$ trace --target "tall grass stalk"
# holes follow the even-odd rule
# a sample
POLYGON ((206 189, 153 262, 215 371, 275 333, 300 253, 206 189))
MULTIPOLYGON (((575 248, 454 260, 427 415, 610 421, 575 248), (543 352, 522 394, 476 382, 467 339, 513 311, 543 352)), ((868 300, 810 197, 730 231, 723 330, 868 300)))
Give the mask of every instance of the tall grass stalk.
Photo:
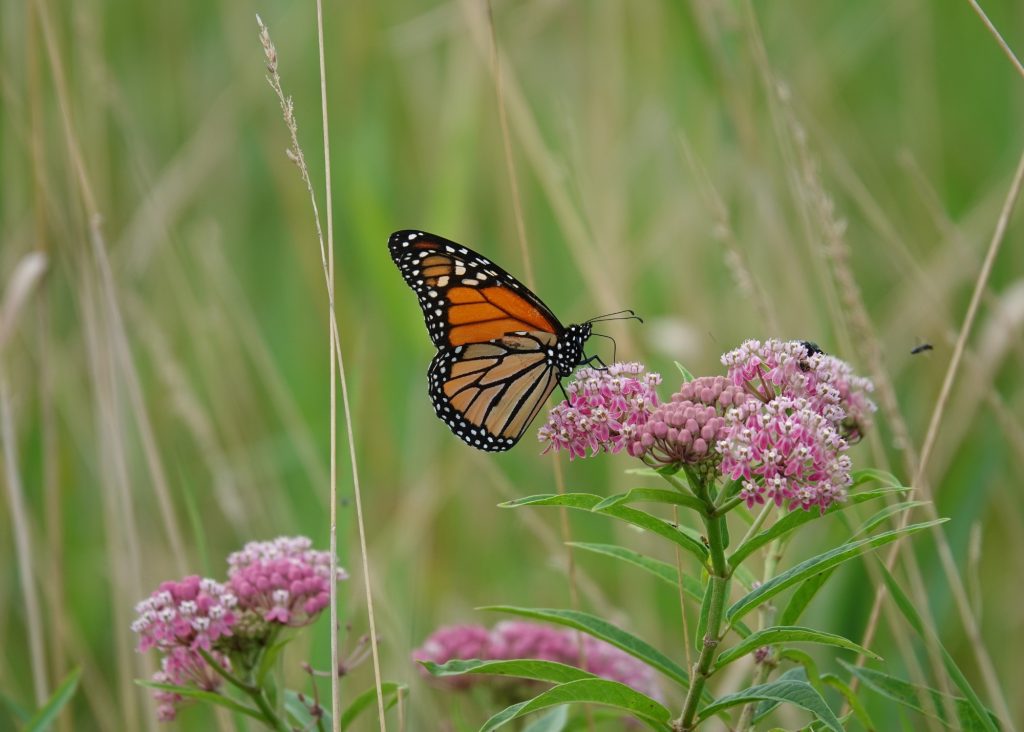
MULTIPOLYGON (((268 81, 278 98, 291 139, 288 155, 296 165, 309 194, 318 240, 328 298, 331 333, 338 369, 337 375, 341 385, 343 410, 346 426, 353 481, 353 487, 366 603, 380 728, 386 732, 386 725, 376 627, 372 595, 371 580, 363 516, 358 467, 354 443, 355 439, 346 377, 336 317, 334 290, 319 211, 313 187, 298 138, 297 126, 291 99, 284 96, 277 68, 277 54, 266 27, 257 15, 261 41, 267 59, 268 81)), ((336 494, 331 500, 332 566, 336 566, 336 494)), ((332 665, 337 662, 337 645, 336 607, 332 606, 332 665)), ((332 667, 332 710, 337 698, 340 705, 337 687, 338 666, 332 667)), ((326 95, 326 80, 323 75, 322 36, 321 30, 321 93, 326 95)), ((340 724, 340 714, 333 717, 335 726, 340 724)), ((324 122, 324 135, 327 136, 326 116, 324 122)), ((328 195, 328 210, 332 203, 328 195)), ((336 590, 332 590, 332 597, 336 597, 336 590)))

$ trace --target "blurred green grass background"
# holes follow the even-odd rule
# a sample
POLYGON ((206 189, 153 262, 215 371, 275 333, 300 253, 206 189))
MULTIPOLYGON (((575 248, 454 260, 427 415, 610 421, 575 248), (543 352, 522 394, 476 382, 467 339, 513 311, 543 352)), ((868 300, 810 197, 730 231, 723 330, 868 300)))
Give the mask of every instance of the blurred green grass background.
MULTIPOLYGON (((5 284, 23 255, 42 250, 51 264, 0 355, 12 413, 17 468, 27 505, 23 519, 0 501, 0 689, 11 704, 35 707, 34 672, 50 691, 72 666, 84 666, 83 686, 58 729, 152 729, 146 694, 130 681, 153 670, 131 647, 132 606, 162 580, 194 572, 223 576, 223 557, 249 540, 303 532, 326 548, 328 505, 328 303, 307 195, 290 160, 280 110, 266 83, 254 15, 270 26, 314 181, 323 175, 314 5, 276 2, 14 2, 0 4, 0 274, 5 284), (16 564, 14 521, 27 528, 45 658, 34 660, 16 564)), ((875 433, 854 451, 856 465, 888 468, 908 481, 1023 141, 1024 83, 966 2, 530 2, 495 2, 494 18, 535 289, 567 323, 630 306, 649 322, 610 326, 621 358, 642 360, 673 386, 676 359, 698 374, 720 372, 718 356, 748 337, 808 338, 888 384, 875 433), (936 350, 912 358, 909 350, 925 340, 936 350)), ((385 678, 409 682, 406 729, 440 729, 451 717, 479 722, 481 707, 444 698, 418 677, 408 654, 439 623, 496 621, 472 608, 494 603, 560 607, 569 604, 557 514, 498 510, 500 500, 555 490, 555 472, 530 435, 509 455, 472 452, 435 419, 424 389, 431 348, 418 309, 386 253, 387 234, 398 228, 423 228, 471 245, 514 272, 523 272, 485 28, 476 2, 375 1, 325 7, 337 258, 337 309, 351 395, 385 678)), ((968 592, 1015 724, 1020 721, 1024 524, 1019 477, 1024 467, 1024 252, 1020 214, 1012 218, 926 473, 968 592)), ((682 648, 675 597, 634 572, 579 556, 581 602, 670 652, 682 648)), ((929 535, 912 543, 938 633, 989 704, 989 697, 929 535)), ((850 564, 815 603, 807 623, 859 639, 874 595, 863 564, 850 564)), ((354 574, 341 596, 349 643, 366 630, 346 449, 338 451, 342 561, 354 574)), ((897 616, 885 612, 874 647, 892 672, 943 685, 897 616)), ((563 464, 567 488, 605 494, 635 486, 624 457, 563 464)), ((595 517, 572 516, 572 539, 622 542, 671 560, 659 544, 595 517)), ((1024 4, 1003 0, 984 5, 1011 48, 1024 49, 1024 4)), ((841 523, 823 521, 803 533, 788 560, 811 555, 846 536, 841 523)), ((865 692, 871 711, 887 730, 906 723, 887 703, 865 692)), ((327 623, 322 622, 307 649, 315 667, 328 667, 327 623)), ((178 728, 208 729, 215 717, 190 709, 178 728)), ((350 696, 372 684, 366 665, 345 682, 350 696)), ((0 707, 0 729, 14 724, 10 707, 0 707)), ((297 683, 302 647, 289 658, 297 683)))

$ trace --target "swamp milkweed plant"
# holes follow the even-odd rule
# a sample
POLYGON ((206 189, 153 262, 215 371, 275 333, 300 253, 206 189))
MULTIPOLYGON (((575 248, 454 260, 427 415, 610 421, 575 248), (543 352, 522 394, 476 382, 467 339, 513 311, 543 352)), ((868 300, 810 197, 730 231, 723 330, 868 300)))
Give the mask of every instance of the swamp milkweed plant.
MULTIPOLYGON (((871 533, 883 520, 870 520, 842 544, 777 574, 777 567, 796 528, 862 502, 897 499, 906 489, 890 476, 874 470, 855 471, 848 450, 872 426, 872 384, 839 359, 805 341, 750 340, 721 357, 728 373, 694 378, 681 367, 684 383, 666 400, 656 393, 663 379, 637 363, 615 363, 604 369, 582 368, 565 388, 567 398, 553 408, 538 434, 545 451, 566 452, 571 460, 623 452, 644 463, 634 471, 665 482, 665 488, 639 488, 606 498, 584 492, 528 496, 502 505, 507 507, 556 506, 602 514, 663 538, 695 560, 693 572, 616 544, 572 543, 576 548, 621 560, 678 588, 681 600, 698 606, 693 653, 667 653, 602 617, 578 610, 498 606, 491 609, 570 628, 585 641, 573 643, 569 634, 543 644, 523 643, 516 659, 503 646, 495 652, 490 631, 476 625, 438 629, 413 656, 450 692, 479 687, 469 680, 479 675, 498 692, 495 699, 514 702, 493 715, 480 730, 492 730, 526 714, 547 710, 551 729, 571 728, 567 709, 574 703, 600 704, 613 719, 627 716, 653 729, 675 732, 691 731, 717 716, 733 730, 748 730, 783 702, 812 714, 814 729, 841 730, 850 714, 866 714, 859 703, 850 705, 856 712, 837 713, 822 692, 824 684, 811 657, 791 645, 798 642, 822 644, 878 659, 871 651, 840 635, 797 625, 803 610, 839 564, 938 522, 917 524, 871 533), (712 681, 730 664, 749 656, 745 688, 721 690, 712 681), (618 675, 594 662, 607 646, 632 663, 618 665, 618 675), (659 503, 681 514, 672 521, 631 505, 659 503), (772 600, 793 586, 798 588, 779 616, 772 600), (767 548, 760 576, 747 566, 767 548), (744 526, 743 538, 730 537, 730 523, 744 526), (665 684, 655 684, 636 664, 661 677, 665 684), (544 683, 510 685, 509 677, 544 683)), ((911 506, 908 501, 882 513, 888 519, 911 506)), ((832 684, 852 698, 848 683, 832 684)))

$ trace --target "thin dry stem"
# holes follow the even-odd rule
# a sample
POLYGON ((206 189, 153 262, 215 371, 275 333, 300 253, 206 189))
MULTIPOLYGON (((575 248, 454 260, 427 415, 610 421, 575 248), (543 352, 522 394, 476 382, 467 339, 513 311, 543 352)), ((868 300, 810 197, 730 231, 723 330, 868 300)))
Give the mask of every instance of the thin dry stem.
POLYGON ((972 8, 995 39, 1000 48, 1010 61, 1021 76, 1024 77, 1024 66, 1014 53, 1005 40, 976 0, 967 0, 972 8))
MULTIPOLYGON (((334 291, 318 206, 302 150, 298 141, 297 123, 295 119, 292 101, 284 96, 278 72, 277 52, 261 19, 257 16, 261 42, 267 59, 268 81, 278 98, 291 139, 291 145, 286 154, 297 166, 309 194, 314 218, 328 298, 331 333, 337 363, 349 449, 365 592, 380 729, 386 731, 380 664, 364 523, 363 517, 360 485, 347 383, 337 326, 334 291)), ((336 497, 332 497, 332 545, 336 540, 335 523, 336 497)), ((337 657, 336 634, 332 646, 332 656, 337 657)), ((325 80, 321 72, 321 90, 325 94, 325 80)), ((336 547, 332 546, 332 561, 336 561, 336 547)), ((332 621, 336 619, 336 604, 332 608, 332 621)), ((332 622, 332 634, 337 632, 337 625, 332 622)), ((334 715, 335 724, 339 724, 339 717, 334 715)), ((335 691, 332 682, 332 705, 335 691)))
POLYGON ((513 155, 502 81, 502 71, 498 49, 497 35, 494 20, 492 2, 486 1, 486 15, 490 32, 491 67, 494 81, 505 161, 512 195, 514 216, 516 224, 519 245, 523 263, 526 283, 531 289, 535 288, 535 281, 531 258, 529 253, 522 202, 513 155))
MULTIPOLYGON (((326 217, 327 223, 327 288, 332 292, 335 284, 334 255, 333 216, 329 133, 323 23, 322 0, 316 0, 316 8, 324 156, 326 217)), ((336 388, 337 376, 333 353, 336 347, 336 326, 332 324, 329 334, 329 380, 330 438, 330 504, 329 519, 331 575, 336 577, 337 571, 337 402, 336 388)), ((332 676, 331 689, 332 723, 337 729, 341 713, 339 642, 337 583, 332 581, 330 591, 330 635, 332 676)), ((380 682, 378 678, 378 699, 380 720, 383 728, 384 720, 380 682)), ((332 301, 331 314, 332 321, 336 316, 332 301)), ((348 425, 350 445, 352 440, 351 424, 348 425)))
POLYGON ((30 534, 30 524, 25 503, 23 486, 18 468, 16 441, 9 393, 4 375, 0 374, 0 436, 2 440, 7 490, 11 508, 12 530, 17 557, 19 579, 25 606, 25 621, 27 626, 31 673, 36 704, 41 707, 46 701, 48 694, 45 652, 39 600, 32 568, 32 540, 30 534))

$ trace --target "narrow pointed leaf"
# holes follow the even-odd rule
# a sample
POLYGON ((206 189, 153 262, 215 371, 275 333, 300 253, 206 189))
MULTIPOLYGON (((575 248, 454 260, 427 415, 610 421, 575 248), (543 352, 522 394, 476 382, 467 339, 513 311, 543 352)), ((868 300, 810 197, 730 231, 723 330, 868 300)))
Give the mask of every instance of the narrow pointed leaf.
POLYGON ((688 686, 688 676, 685 670, 671 659, 641 639, 596 616, 579 611, 562 609, 540 609, 509 606, 489 606, 481 609, 508 613, 554 623, 573 628, 610 643, 661 672, 683 686, 688 686))
POLYGON ((796 623, 810 602, 835 571, 834 568, 811 576, 800 583, 799 587, 794 591, 779 618, 779 624, 784 625, 791 625, 796 623))
MULTIPOLYGON (((695 556, 702 564, 707 561, 708 551, 704 546, 681 529, 658 517, 640 510, 624 506, 613 506, 601 512, 657 534, 675 543, 695 556)), ((561 506, 589 512, 603 500, 597 495, 582 493, 570 493, 568 494, 549 494, 530 496, 500 504, 501 507, 517 507, 529 505, 546 506, 561 506)))
POLYGON ((32 717, 23 728, 25 732, 41 732, 50 728, 62 710, 75 694, 81 674, 81 668, 74 668, 65 678, 45 703, 32 717))
POLYGON ((692 509, 703 515, 707 514, 704 503, 695 497, 671 490, 647 488, 634 488, 624 493, 608 497, 598 503, 592 510, 596 512, 602 512, 609 508, 620 505, 638 502, 653 502, 684 506, 692 509))
POLYGON ((870 532, 889 518, 910 509, 927 504, 927 501, 911 500, 900 502, 883 508, 868 518, 852 536, 855 537, 870 532))
MULTIPOLYGON (((737 548, 729 558, 730 565, 737 566, 752 553, 773 540, 789 533, 800 526, 820 517, 820 513, 816 511, 805 511, 801 509, 795 509, 788 512, 771 526, 756 534, 743 544, 737 548)), ((904 488, 880 488, 874 490, 851 493, 846 501, 833 503, 826 511, 825 516, 877 498, 908 490, 904 488)))
POLYGON ((761 647, 798 642, 821 644, 853 651, 880 660, 878 655, 854 642, 838 635, 799 626, 774 626, 756 632, 739 643, 723 652, 718 658, 715 668, 721 668, 728 664, 761 647))
POLYGON ((765 700, 791 704, 809 711, 824 723, 828 729, 838 732, 843 732, 842 726, 831 709, 819 693, 807 682, 795 680, 780 680, 748 688, 736 693, 721 697, 701 710, 699 718, 702 721, 728 708, 752 702, 765 700))
POLYGON ((136 684, 142 687, 172 692, 186 698, 194 699, 223 707, 233 712, 245 715, 261 721, 266 721, 262 713, 231 698, 221 694, 192 687, 187 687, 170 684, 140 680, 136 680, 136 684))
POLYGON ((472 660, 452 660, 442 665, 427 661, 420 661, 421 665, 432 675, 440 677, 468 674, 481 674, 519 677, 557 684, 588 678, 596 678, 592 674, 573 666, 550 661, 531 659, 513 659, 492 661, 472 660))
POLYGON ((813 575, 832 568, 862 554, 892 542, 905 535, 909 535, 945 522, 947 518, 916 524, 843 545, 809 559, 778 575, 746 595, 731 606, 726 613, 726 617, 730 622, 741 617, 785 589, 804 580, 813 575))
POLYGON ((481 727, 480 732, 489 732, 529 713, 556 706, 572 703, 594 703, 612 707, 628 713, 659 732, 669 732, 670 712, 657 701, 621 683, 596 678, 578 680, 556 686, 527 701, 508 707, 492 717, 481 727))

